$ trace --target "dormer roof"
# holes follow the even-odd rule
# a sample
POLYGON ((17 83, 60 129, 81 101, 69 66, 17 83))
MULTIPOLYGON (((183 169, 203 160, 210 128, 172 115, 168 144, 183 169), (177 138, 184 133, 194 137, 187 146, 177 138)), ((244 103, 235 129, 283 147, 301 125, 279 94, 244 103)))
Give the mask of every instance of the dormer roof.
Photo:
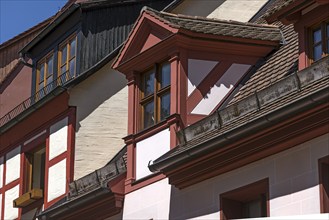
POLYGON ((148 7, 144 7, 129 36, 112 67, 121 71, 120 67, 134 57, 159 43, 161 41, 165 41, 177 34, 190 38, 208 40, 214 40, 218 42, 243 43, 247 43, 257 45, 265 45, 273 47, 277 47, 283 39, 280 29, 276 25, 259 24, 244 22, 231 21, 195 16, 178 15, 152 9, 148 7))

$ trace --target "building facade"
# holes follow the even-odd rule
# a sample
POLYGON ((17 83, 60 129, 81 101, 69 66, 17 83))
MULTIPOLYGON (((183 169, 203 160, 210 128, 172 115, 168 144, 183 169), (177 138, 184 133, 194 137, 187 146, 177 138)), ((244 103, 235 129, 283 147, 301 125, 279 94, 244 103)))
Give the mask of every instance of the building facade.
POLYGON ((23 81, 25 86, 31 93, 31 97, 21 97, 15 92, 9 93, 21 98, 13 104, 5 100, 0 121, 0 169, 1 219, 230 219, 253 218, 276 219, 329 219, 329 57, 329 2, 325 0, 197 1, 69 1, 59 13, 44 25, 44 29, 24 46, 20 46, 21 62, 32 74, 24 81, 24 73, 7 74, 13 78, 2 91, 15 91, 15 79, 23 81))

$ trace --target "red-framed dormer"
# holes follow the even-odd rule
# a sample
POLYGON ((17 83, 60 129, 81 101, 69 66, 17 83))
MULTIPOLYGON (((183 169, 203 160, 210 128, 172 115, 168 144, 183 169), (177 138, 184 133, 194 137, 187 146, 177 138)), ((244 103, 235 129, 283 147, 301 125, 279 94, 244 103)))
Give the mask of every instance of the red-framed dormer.
POLYGON ((298 34, 299 46, 299 71, 311 65, 324 57, 328 56, 329 52, 329 0, 289 0, 285 4, 277 6, 272 13, 266 15, 266 20, 270 23, 277 21, 281 22, 285 25, 293 24, 295 30, 298 34))
POLYGON ((188 125, 192 124, 215 112, 228 98, 237 86, 259 60, 265 57, 279 46, 282 38, 279 28, 275 26, 253 24, 171 14, 163 12, 159 12, 146 7, 141 13, 123 48, 111 67, 125 74, 128 81, 128 136, 124 138, 127 145, 128 162, 127 166, 126 193, 130 192, 161 179, 165 178, 162 174, 152 173, 147 169, 150 161, 155 159, 175 147, 178 143, 176 132, 188 125))

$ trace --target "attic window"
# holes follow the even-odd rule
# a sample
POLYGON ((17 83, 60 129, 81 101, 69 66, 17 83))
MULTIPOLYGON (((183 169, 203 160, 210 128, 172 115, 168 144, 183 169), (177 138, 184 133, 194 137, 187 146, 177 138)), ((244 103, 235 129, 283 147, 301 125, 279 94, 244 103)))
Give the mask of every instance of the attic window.
POLYGON ((66 41, 61 44, 59 50, 59 65, 60 75, 66 74, 66 77, 69 79, 75 76, 76 72, 76 46, 77 44, 76 35, 72 35, 74 36, 69 37, 66 41))
POLYGON ((316 26, 317 27, 312 28, 311 33, 311 48, 310 46, 312 62, 314 62, 322 58, 323 57, 328 55, 329 51, 329 22, 322 22, 321 24, 316 26))
POLYGON ((39 61, 37 65, 37 69, 36 86, 36 91, 38 91, 42 89, 47 85, 53 81, 53 78, 54 56, 52 52, 40 60, 39 61))
POLYGON ((170 115, 170 63, 167 62, 156 66, 142 75, 142 87, 140 104, 142 109, 142 128, 147 128, 163 120, 170 115))

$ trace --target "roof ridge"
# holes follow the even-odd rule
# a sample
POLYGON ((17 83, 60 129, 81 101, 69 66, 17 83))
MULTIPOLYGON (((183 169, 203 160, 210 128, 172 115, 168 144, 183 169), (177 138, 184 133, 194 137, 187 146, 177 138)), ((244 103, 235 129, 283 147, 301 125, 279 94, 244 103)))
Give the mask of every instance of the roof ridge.
MULTIPOLYGON (((152 12, 150 13, 154 14, 159 17, 160 15, 168 16, 174 19, 188 19, 202 21, 218 23, 225 23, 231 25, 236 25, 247 26, 263 28, 279 28, 279 26, 275 25, 264 24, 260 24, 249 22, 243 22, 232 20, 227 20, 214 18, 210 18, 199 16, 193 16, 181 14, 175 14, 167 12, 162 11, 158 11, 152 8, 148 7, 144 7, 142 10, 143 13, 143 11, 148 12, 152 12)), ((164 18, 164 19, 168 20, 165 18, 164 18)))

